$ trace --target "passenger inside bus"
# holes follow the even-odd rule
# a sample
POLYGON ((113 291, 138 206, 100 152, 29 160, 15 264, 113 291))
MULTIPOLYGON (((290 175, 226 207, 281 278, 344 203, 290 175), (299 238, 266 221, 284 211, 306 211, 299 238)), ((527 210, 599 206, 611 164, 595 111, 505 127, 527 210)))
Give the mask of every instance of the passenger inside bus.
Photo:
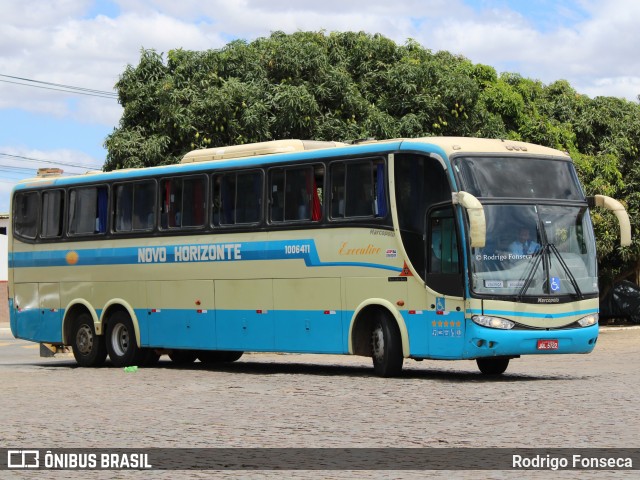
POLYGON ((521 227, 518 234, 517 238, 511 243, 509 247, 509 251, 514 254, 523 255, 530 255, 535 253, 539 250, 540 246, 539 244, 530 238, 530 233, 529 229, 525 227, 521 227))

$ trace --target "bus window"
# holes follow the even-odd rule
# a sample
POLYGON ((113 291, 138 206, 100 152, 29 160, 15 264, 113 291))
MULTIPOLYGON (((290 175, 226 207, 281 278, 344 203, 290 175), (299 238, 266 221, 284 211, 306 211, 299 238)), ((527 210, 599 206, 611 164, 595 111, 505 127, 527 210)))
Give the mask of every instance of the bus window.
POLYGON ((450 205, 432 211, 427 221, 427 239, 426 247, 427 271, 425 281, 428 286, 437 292, 447 295, 463 296, 463 282, 460 268, 458 242, 454 212, 450 205))
POLYGON ((108 190, 106 186, 101 186, 97 187, 87 187, 77 188, 70 190, 69 205, 69 234, 74 235, 81 235, 102 233, 106 233, 107 219, 108 197, 108 190))
POLYGON ((359 217, 384 217, 387 213, 387 207, 384 168, 383 160, 372 161, 368 160, 355 162, 335 163, 331 166, 331 208, 332 218, 359 217))
POLYGON ((346 169, 344 163, 336 163, 331 166, 331 214, 332 218, 343 218, 345 215, 345 175, 346 169))
POLYGON ((346 199, 345 216, 350 217, 373 216, 373 193, 372 166, 370 162, 357 162, 359 163, 347 164, 345 183, 346 187, 346 199))
POLYGON ((162 202, 161 227, 167 229, 193 227, 200 227, 204 226, 205 213, 206 209, 206 177, 203 175, 196 176, 166 179, 161 182, 162 202))
POLYGON ((206 201, 206 181, 204 176, 195 176, 183 178, 182 208, 181 227, 197 227, 204 226, 205 221, 206 201))
POLYGON ((216 174, 213 179, 212 195, 213 199, 212 220, 214 226, 244 224, 255 224, 260 222, 262 215, 262 173, 258 171, 216 174))
POLYGON ((458 250, 454 219, 451 212, 447 210, 439 210, 431 216, 429 225, 430 235, 430 273, 458 273, 459 269, 458 250))
POLYGON ((42 199, 41 236, 45 238, 53 238, 60 237, 63 231, 64 191, 62 190, 43 191, 42 199))
POLYGON ((384 165, 381 160, 375 164, 371 160, 367 161, 336 163, 331 166, 331 218, 384 216, 387 212, 384 183, 384 165))
POLYGON ((114 223, 116 232, 147 231, 153 228, 155 221, 155 182, 151 181, 139 182, 117 185, 115 189, 115 219, 114 223))
POLYGON ((309 166, 307 167, 296 167, 284 169, 273 169, 270 173, 270 190, 271 194, 270 201, 270 218, 272 222, 295 221, 319 221, 322 217, 322 206, 321 199, 323 176, 322 166, 309 166))
POLYGON ((39 206, 39 197, 37 192, 28 192, 26 193, 19 193, 15 195, 14 214, 14 230, 16 234, 25 238, 35 239, 37 231, 38 214, 39 206))
POLYGON ((271 171, 271 179, 270 215, 271 222, 280 222, 284 221, 285 183, 285 174, 283 169, 275 169, 271 171))
POLYGON ((139 182, 134 184, 133 197, 133 230, 152 230, 155 224, 156 212, 155 206, 156 200, 156 183, 153 181, 139 182))

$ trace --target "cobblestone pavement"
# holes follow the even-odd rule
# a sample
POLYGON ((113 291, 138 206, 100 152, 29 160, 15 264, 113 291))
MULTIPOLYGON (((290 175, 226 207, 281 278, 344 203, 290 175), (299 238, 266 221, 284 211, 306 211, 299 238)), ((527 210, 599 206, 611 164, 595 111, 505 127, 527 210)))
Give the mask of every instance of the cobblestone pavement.
MULTIPOLYGON (((483 378, 472 361, 439 362, 406 360, 402 376, 391 380, 374 377, 369 358, 325 355, 247 354, 234 364, 212 368, 196 363, 189 367, 173 367, 165 356, 157 367, 126 373, 122 368, 78 369, 72 357, 44 359, 25 342, 14 340, 4 328, 0 330, 1 445, 10 448, 114 447, 118 448, 171 447, 412 447, 640 447, 640 329, 605 330, 591 355, 531 356, 514 360, 501 378, 483 378)), ((426 476, 449 478, 557 478, 561 472, 297 472, 287 472, 287 478, 422 478, 426 476)), ((91 472, 90 478, 150 478, 212 478, 281 478, 280 472, 153 472, 91 472)), ((562 472, 568 478, 636 477, 637 472, 562 472)), ((31 478, 87 478, 87 472, 30 472, 31 478)), ((4 471, 0 477, 23 478, 4 471)))

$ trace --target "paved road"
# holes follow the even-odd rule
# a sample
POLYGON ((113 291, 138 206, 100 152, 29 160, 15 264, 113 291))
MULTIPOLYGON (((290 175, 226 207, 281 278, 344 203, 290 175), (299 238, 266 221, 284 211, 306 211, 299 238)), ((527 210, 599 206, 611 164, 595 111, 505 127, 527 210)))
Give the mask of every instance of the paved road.
MULTIPOLYGON (((37 345, 13 339, 7 328, 0 328, 0 372, 2 395, 0 417, 2 444, 8 448, 101 447, 390 447, 640 447, 640 328, 604 331, 593 354, 587 355, 525 357, 512 361, 507 374, 495 380, 480 375, 473 361, 440 362, 406 360, 402 376, 391 380, 373 377, 370 359, 359 357, 306 355, 247 354, 234 364, 213 368, 196 363, 187 368, 175 368, 165 356, 157 367, 126 374, 122 368, 78 369, 72 357, 40 359, 37 345)), ((364 477, 363 472, 331 472, 332 478, 364 477)), ((409 475, 371 472, 368 477, 401 478, 409 475)), ((230 477, 263 478, 255 472, 238 472, 230 477)), ((550 472, 529 472, 525 478, 549 478, 550 472)), ((327 476, 311 472, 293 472, 299 478, 327 476)), ((488 472, 467 473, 469 478, 487 478, 488 472)), ((191 472, 183 476, 208 478, 207 472, 191 472)), ((177 472, 154 472, 167 478, 175 478, 177 472)), ((442 477, 453 478, 467 474, 441 472, 442 477)), ((118 477, 144 478, 130 472, 118 477)), ((48 471, 47 478, 67 478, 68 473, 57 477, 48 471)), ((265 474, 276 479, 275 471, 265 474)))

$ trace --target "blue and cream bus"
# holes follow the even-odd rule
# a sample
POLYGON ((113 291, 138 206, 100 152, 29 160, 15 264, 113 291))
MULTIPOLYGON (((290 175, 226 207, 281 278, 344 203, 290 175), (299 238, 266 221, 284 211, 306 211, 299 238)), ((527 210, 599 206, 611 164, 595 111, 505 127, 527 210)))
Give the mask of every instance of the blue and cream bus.
POLYGON ((58 348, 70 346, 80 366, 100 366, 109 356, 112 366, 151 365, 164 353, 177 363, 235 361, 245 352, 304 352, 371 356, 377 375, 398 375, 405 359, 475 359, 483 374, 501 374, 511 359, 530 354, 589 353, 598 339, 598 286, 595 241, 588 209, 598 205, 614 211, 620 220, 622 245, 630 242, 629 220, 621 204, 608 197, 585 198, 570 157, 561 151, 525 143, 501 140, 435 137, 354 143, 287 140, 192 151, 177 165, 125 170, 68 177, 53 173, 22 182, 13 190, 9 251, 9 299, 13 336, 58 348))

